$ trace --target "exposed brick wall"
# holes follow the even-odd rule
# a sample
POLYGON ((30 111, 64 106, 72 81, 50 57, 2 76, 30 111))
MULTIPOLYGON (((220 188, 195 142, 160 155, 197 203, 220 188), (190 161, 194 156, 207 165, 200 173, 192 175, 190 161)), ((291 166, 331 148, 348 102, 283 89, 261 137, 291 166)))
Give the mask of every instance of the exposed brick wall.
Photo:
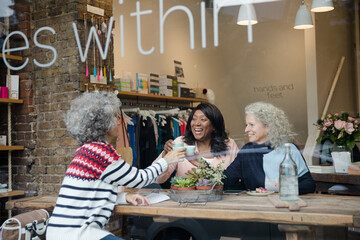
POLYGON ((14 114, 14 131, 13 144, 26 146, 24 151, 17 151, 13 153, 13 184, 15 189, 24 189, 28 196, 58 192, 65 172, 78 145, 68 134, 63 119, 64 115, 68 109, 70 101, 80 93, 80 83, 87 80, 85 76, 85 63, 81 62, 71 23, 76 22, 80 38, 84 40, 84 26, 81 14, 86 10, 86 3, 98 7, 105 8, 107 17, 112 15, 112 0, 103 1, 71 0, 66 1, 58 0, 38 0, 19 4, 15 3, 16 7, 23 8, 15 11, 22 11, 22 16, 15 28, 25 33, 29 37, 30 49, 22 52, 24 58, 29 58, 29 63, 23 70, 12 73, 20 75, 20 98, 25 100, 23 105, 15 107, 14 114), (37 40, 43 44, 50 45, 56 49, 58 55, 54 64, 47 68, 41 68, 32 63, 34 58, 41 63, 48 63, 53 57, 52 51, 39 48, 34 45, 33 38, 35 31, 44 26, 49 26, 55 30, 56 34, 46 31, 42 31, 37 40))

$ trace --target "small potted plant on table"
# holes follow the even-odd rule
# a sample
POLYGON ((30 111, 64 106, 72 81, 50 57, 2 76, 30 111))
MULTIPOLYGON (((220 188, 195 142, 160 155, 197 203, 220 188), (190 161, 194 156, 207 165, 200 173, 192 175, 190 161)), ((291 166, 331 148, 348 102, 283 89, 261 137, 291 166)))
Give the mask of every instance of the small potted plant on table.
POLYGON ((195 190, 195 185, 196 181, 192 178, 176 177, 175 176, 172 180, 174 185, 173 186, 177 187, 177 190, 195 190))
POLYGON ((197 190, 208 190, 212 189, 213 185, 215 184, 212 180, 208 179, 199 179, 196 184, 196 186, 195 184, 197 190))
POLYGON ((169 188, 176 190, 178 189, 177 182, 178 180, 184 178, 180 176, 177 176, 173 177, 170 181, 171 187, 169 188))
POLYGON ((197 189, 201 189, 202 190, 216 188, 221 188, 223 184, 222 179, 226 178, 225 177, 223 173, 224 169, 221 164, 219 164, 215 167, 212 166, 202 158, 199 161, 200 163, 198 167, 193 169, 187 173, 188 177, 189 178, 193 178, 196 182, 197 189))

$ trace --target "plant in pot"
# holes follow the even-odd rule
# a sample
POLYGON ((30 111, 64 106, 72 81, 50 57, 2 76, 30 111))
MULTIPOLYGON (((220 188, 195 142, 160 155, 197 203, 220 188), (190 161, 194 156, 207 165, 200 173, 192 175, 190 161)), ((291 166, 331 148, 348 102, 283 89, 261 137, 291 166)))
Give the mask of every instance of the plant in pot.
POLYGON ((209 179, 198 179, 198 181, 195 186, 196 186, 197 191, 198 190, 208 190, 212 189, 213 185, 216 183, 209 179))
POLYGON ((195 189, 195 185, 196 181, 192 178, 184 178, 182 177, 177 179, 175 185, 173 185, 179 188, 176 190, 193 190, 195 189))
POLYGON ((211 180, 215 182, 216 182, 216 184, 215 188, 222 188, 223 186, 222 178, 223 180, 226 177, 223 172, 224 172, 224 169, 222 165, 220 164, 219 164, 215 167, 211 167, 212 169, 212 171, 211 176, 212 174, 211 180))
POLYGON ((170 188, 176 190, 179 188, 176 186, 177 182, 179 179, 183 179, 185 177, 178 176, 174 176, 176 177, 171 178, 170 182, 171 186, 170 188))
POLYGON ((195 170, 195 168, 190 171, 187 173, 188 177, 188 178, 192 178, 195 179, 199 186, 210 186, 210 190, 216 184, 215 188, 217 187, 221 187, 223 184, 222 179, 226 178, 225 177, 223 173, 224 169, 221 164, 219 164, 215 167, 211 166, 208 162, 201 158, 199 161, 199 165, 195 170))

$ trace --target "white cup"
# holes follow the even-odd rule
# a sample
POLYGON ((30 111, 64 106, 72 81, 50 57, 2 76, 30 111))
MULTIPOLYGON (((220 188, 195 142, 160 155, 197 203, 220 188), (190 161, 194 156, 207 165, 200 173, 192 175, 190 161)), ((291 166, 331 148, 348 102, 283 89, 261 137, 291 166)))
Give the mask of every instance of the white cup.
POLYGON ((182 142, 178 143, 173 143, 173 150, 176 150, 184 147, 184 143, 182 142))
POLYGON ((186 146, 186 155, 189 156, 193 156, 194 155, 196 146, 194 145, 190 145, 186 146))

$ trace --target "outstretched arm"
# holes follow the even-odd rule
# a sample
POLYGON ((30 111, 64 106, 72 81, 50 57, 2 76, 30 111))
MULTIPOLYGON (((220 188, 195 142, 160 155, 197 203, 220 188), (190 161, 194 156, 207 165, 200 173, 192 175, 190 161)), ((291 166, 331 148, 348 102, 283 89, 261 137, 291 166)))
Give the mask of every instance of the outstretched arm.
POLYGON ((224 174, 226 177, 226 178, 222 180, 224 184, 224 187, 235 184, 236 183, 241 179, 241 159, 240 154, 238 154, 234 161, 225 169, 224 174))

